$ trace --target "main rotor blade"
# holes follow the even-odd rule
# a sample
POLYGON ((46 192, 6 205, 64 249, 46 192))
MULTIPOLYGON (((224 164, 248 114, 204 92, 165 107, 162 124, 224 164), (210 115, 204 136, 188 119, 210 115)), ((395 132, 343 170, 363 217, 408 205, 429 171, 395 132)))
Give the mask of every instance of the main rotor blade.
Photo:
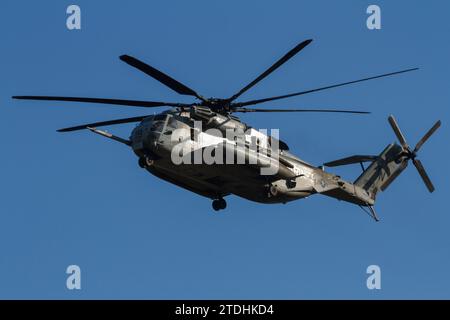
POLYGON ((440 126, 441 125, 441 121, 439 119, 433 126, 422 138, 416 145, 414 151, 415 152, 419 151, 419 150, 422 146, 430 137, 440 126))
POLYGON ((352 84, 371 80, 390 76, 413 71, 420 69, 418 68, 413 68, 400 71, 388 73, 357 80, 336 84, 318 88, 289 94, 260 99, 237 103, 235 104, 238 106, 242 106, 253 105, 270 101, 282 99, 306 94, 320 91, 338 87, 344 86, 352 84))
POLYGON ((137 59, 128 55, 123 55, 119 58, 126 63, 134 67, 152 77, 163 84, 180 94, 194 96, 204 101, 204 98, 198 94, 192 89, 183 84, 164 73, 137 59))
POLYGON ((388 118, 388 120, 392 128, 401 144, 404 149, 408 149, 408 145, 405 138, 402 133, 395 119, 391 114, 388 118))
POLYGON ((312 39, 310 39, 302 42, 295 47, 286 54, 269 68, 254 80, 230 98, 228 99, 230 102, 233 101, 260 81, 266 77, 295 55, 300 51, 303 49, 312 42, 312 39))
POLYGON ((361 114, 370 114, 370 112, 362 111, 345 110, 325 109, 266 109, 246 108, 237 108, 231 111, 234 112, 239 112, 243 113, 256 112, 267 112, 265 113, 274 112, 311 112, 330 113, 340 113, 361 114))
POLYGON ((413 163, 417 169, 421 177, 424 182, 430 193, 432 193, 435 189, 432 183, 423 166, 419 159, 413 159, 413 163))
POLYGON ((141 121, 147 117, 149 117, 149 115, 144 115, 146 116, 139 116, 130 118, 126 118, 111 120, 92 123, 80 125, 72 127, 65 128, 57 130, 59 132, 66 132, 79 130, 86 129, 89 127, 96 127, 112 125, 119 124, 136 122, 140 122, 141 121))
POLYGON ((187 107, 191 105, 179 103, 161 102, 148 101, 128 100, 116 99, 96 98, 74 97, 43 96, 13 96, 12 99, 31 100, 58 101, 64 101, 81 102, 92 103, 107 104, 127 106, 144 107, 155 107, 166 106, 183 107, 187 107))

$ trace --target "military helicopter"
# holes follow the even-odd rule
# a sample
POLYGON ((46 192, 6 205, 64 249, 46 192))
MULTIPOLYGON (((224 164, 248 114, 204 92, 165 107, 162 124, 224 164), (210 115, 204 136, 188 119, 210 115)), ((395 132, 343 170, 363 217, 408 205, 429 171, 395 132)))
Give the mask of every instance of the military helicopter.
POLYGON ((212 200, 212 208, 217 211, 226 208, 225 197, 231 194, 259 203, 284 203, 317 194, 321 194, 358 205, 378 222, 374 206, 377 193, 385 190, 412 160, 429 191, 433 193, 434 187, 422 164, 416 157, 421 147, 439 127, 441 122, 437 122, 411 150, 393 116, 389 116, 389 122, 400 143, 389 144, 379 155, 356 155, 326 163, 322 166, 313 166, 291 153, 286 143, 253 128, 236 117, 235 113, 268 112, 326 112, 356 114, 369 114, 365 111, 322 109, 285 109, 249 108, 249 106, 306 94, 413 71, 418 69, 413 68, 278 96, 241 102, 235 102, 239 97, 262 80, 311 43, 311 39, 301 42, 251 82, 229 98, 206 98, 187 86, 149 65, 129 55, 119 56, 122 61, 150 76, 179 94, 196 97, 197 101, 192 103, 180 103, 79 97, 41 96, 13 96, 14 99, 81 102, 150 108, 172 107, 156 115, 147 115, 85 124, 58 130, 59 133, 86 129, 130 147, 139 158, 138 165, 155 176, 212 200), (173 157, 175 148, 182 146, 179 156, 192 158, 196 151, 210 149, 212 155, 224 150, 234 158, 240 156, 245 160, 252 160, 242 163, 193 163, 189 161, 175 164, 173 157), (360 163, 363 173, 353 182, 345 181, 340 176, 324 171, 324 167, 331 167, 360 163), (96 128, 126 123, 137 123, 128 140, 96 128), (220 132, 243 132, 239 139, 220 136, 220 132), (274 174, 261 174, 261 170, 273 164, 277 165, 274 174), (367 168, 362 163, 370 162, 367 168), (200 129, 195 123, 200 123, 200 129))

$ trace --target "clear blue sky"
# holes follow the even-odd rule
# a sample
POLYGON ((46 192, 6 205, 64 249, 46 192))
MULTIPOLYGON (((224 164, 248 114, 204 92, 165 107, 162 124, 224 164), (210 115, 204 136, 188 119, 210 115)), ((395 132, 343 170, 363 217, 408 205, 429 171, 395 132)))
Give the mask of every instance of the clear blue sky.
MULTIPOLYGON (((448 151, 450 86, 449 2, 439 1, 338 1, 121 1, 8 1, 0 1, 2 45, 0 52, 0 134, 2 142, 0 161, 0 298, 237 298, 369 298, 450 298, 450 234, 448 151), (87 132, 59 134, 56 129, 86 122, 152 113, 144 109, 72 103, 12 101, 9 96, 25 94, 107 97, 190 102, 189 98, 180 96, 117 59, 124 53, 140 58, 208 96, 229 97, 295 45, 308 37, 315 40, 311 45, 240 99, 245 100, 296 91, 415 66, 421 67, 421 71, 267 104, 271 107, 350 108, 372 111, 371 116, 254 114, 241 117, 258 128, 280 128, 280 135, 297 155, 314 164, 357 153, 378 153, 395 138, 385 118, 393 112, 411 145, 439 118, 444 125, 422 149, 420 157, 438 190, 430 196, 412 165, 385 193, 380 194, 376 207, 382 221, 376 224, 355 206, 319 195, 285 205, 261 205, 232 196, 228 198, 228 209, 218 214, 211 211, 211 201, 159 180, 138 167, 135 155, 124 146, 87 132), (82 31, 68 31, 65 25, 66 7, 74 2, 82 8, 82 31), (382 8, 382 31, 369 31, 366 27, 366 7, 374 2, 382 8), (67 265, 78 264, 82 271, 82 290, 76 292, 65 289, 67 265), (375 263, 382 269, 382 291, 369 291, 366 287, 366 268, 375 263)), ((358 166, 334 170, 351 181, 361 172, 358 166)), ((133 124, 107 128, 126 138, 133 124)))

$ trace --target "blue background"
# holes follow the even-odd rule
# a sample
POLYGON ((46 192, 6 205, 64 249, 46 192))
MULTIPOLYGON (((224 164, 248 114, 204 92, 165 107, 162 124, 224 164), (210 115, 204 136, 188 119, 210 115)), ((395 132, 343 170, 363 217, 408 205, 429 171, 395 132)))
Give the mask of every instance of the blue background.
MULTIPOLYGON (((82 31, 69 31, 66 27, 66 9, 70 1, 14 1, 0 1, 1 58, 0 115, 1 154, 0 159, 0 298, 237 298, 302 298, 450 298, 450 251, 448 196, 448 138, 450 51, 448 18, 449 2, 439 1, 355 1, 75 1, 82 9, 82 31), (395 114, 410 144, 414 144, 438 118, 444 125, 421 150, 420 157, 438 190, 429 195, 412 165, 386 192, 379 195, 376 207, 382 221, 376 224, 356 206, 319 195, 284 205, 261 205, 232 196, 228 198, 228 209, 218 214, 212 212, 210 201, 153 177, 137 166, 137 157, 124 146, 85 131, 68 134, 57 134, 54 129, 94 121, 154 113, 141 108, 55 102, 12 101, 10 96, 28 94, 106 97, 191 102, 191 98, 181 96, 117 59, 120 54, 130 54, 164 71, 206 96, 228 97, 241 88, 296 44, 310 37, 315 42, 242 97, 240 101, 292 92, 417 66, 421 71, 266 104, 266 107, 349 108, 373 111, 371 116, 320 114, 243 114, 242 119, 258 128, 281 128, 280 135, 297 155, 314 164, 357 153, 377 153, 396 139, 386 120, 390 113, 395 114), (374 2, 382 8, 382 31, 369 31, 366 27, 366 7, 374 2), (82 271, 82 291, 65 289, 67 265, 78 264, 82 271), (370 291, 366 286, 366 268, 375 263, 382 269, 382 289, 370 291)), ((351 181, 361 172, 358 166, 333 170, 351 181)), ((127 138, 133 124, 107 128, 112 132, 127 138)))

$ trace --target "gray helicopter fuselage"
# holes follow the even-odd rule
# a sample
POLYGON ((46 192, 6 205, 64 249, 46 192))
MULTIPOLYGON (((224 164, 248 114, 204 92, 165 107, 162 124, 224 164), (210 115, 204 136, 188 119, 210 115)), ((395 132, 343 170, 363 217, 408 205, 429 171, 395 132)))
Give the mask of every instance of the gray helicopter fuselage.
MULTIPOLYGON (((140 159, 146 159, 145 168, 151 173, 160 178, 203 196, 213 199, 217 199, 232 194, 254 201, 262 203, 285 203, 290 201, 307 197, 318 192, 326 194, 327 190, 340 189, 345 182, 335 175, 325 172, 320 168, 311 165, 290 153, 286 144, 278 140, 276 141, 279 145, 277 149, 271 149, 271 144, 275 139, 250 127, 235 117, 226 116, 202 109, 195 108, 188 112, 183 112, 172 110, 146 118, 133 130, 130 139, 133 150, 140 159), (258 159, 255 164, 217 163, 195 162, 195 151, 202 153, 206 148, 214 148, 219 146, 235 154, 247 154, 247 160, 258 153, 258 159), (241 148, 236 141, 229 138, 224 133, 231 130, 243 130, 245 143, 241 148), (182 158, 193 160, 188 162, 174 163, 174 152, 186 156, 186 149, 190 156, 182 158), (261 174, 261 169, 269 166, 275 163, 277 170, 271 174, 261 174), (249 145, 252 140, 257 142, 257 150, 250 150, 249 145), (278 153, 267 156, 259 151, 269 149, 268 153, 273 152, 278 153), (202 130, 197 129, 193 121, 199 121, 202 125, 202 130)), ((355 201, 362 202, 355 196, 355 201)))

